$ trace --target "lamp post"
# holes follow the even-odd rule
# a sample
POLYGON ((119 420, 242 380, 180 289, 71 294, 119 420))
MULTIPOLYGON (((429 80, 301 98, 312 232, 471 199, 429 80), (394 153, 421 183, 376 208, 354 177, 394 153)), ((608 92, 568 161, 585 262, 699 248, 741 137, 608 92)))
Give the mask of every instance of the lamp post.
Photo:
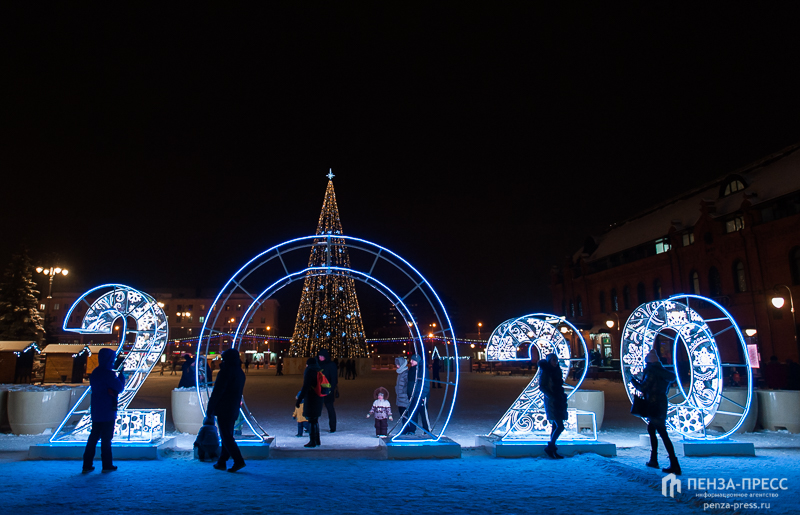
MULTIPOLYGON (((617 312, 613 311, 610 314, 614 316, 616 320, 610 319, 610 318, 605 321, 606 325, 609 329, 613 329, 616 325, 618 333, 618 337, 620 341, 616 342, 621 345, 621 324, 619 316, 617 312)), ((606 356, 602 356, 604 360, 606 356)), ((602 354, 605 352, 601 353, 602 354)))
MULTIPOLYGON (((789 295, 790 307, 790 311, 792 315, 793 329, 793 333, 796 346, 798 344, 796 319, 792 292, 788 285, 780 284, 773 287, 775 294, 771 299, 772 305, 777 309, 781 309, 785 303, 785 298, 780 295, 780 288, 785 288, 789 295)), ((798 352, 800 353, 800 348, 798 348, 798 352)))
POLYGON ((481 334, 482 322, 478 322, 477 327, 478 325, 478 338, 480 339, 481 334))
POLYGON ((64 276, 68 275, 69 271, 60 267, 50 267, 46 268, 40 266, 35 269, 37 273, 43 274, 49 277, 49 289, 47 299, 48 299, 46 307, 45 318, 49 318, 50 314, 51 307, 52 291, 54 276, 58 274, 62 274, 64 276))
POLYGON ((54 275, 61 274, 65 276, 70 272, 66 269, 63 269, 59 267, 51 267, 47 268, 43 267, 37 267, 35 272, 44 274, 45 276, 49 276, 49 286, 48 299, 52 299, 52 290, 54 275))

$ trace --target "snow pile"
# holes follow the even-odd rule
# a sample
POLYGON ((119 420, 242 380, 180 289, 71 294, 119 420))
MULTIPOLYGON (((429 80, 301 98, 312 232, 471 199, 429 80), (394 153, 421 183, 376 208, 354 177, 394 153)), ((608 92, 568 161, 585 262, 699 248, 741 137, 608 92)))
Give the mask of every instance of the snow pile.
POLYGON ((64 385, 43 385, 21 384, 0 384, 0 391, 12 391, 35 392, 60 391, 70 391, 76 388, 80 388, 82 386, 64 385))

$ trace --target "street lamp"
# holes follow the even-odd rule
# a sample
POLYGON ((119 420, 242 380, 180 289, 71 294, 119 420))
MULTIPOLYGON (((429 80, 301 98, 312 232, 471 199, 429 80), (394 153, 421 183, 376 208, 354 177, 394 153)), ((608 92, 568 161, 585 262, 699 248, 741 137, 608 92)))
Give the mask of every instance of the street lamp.
POLYGON ((798 345, 797 330, 795 311, 793 301, 793 295, 788 285, 780 284, 773 287, 775 294, 771 299, 772 305, 777 309, 781 309, 785 304, 785 298, 780 295, 780 288, 785 288, 789 295, 790 307, 790 311, 792 315, 793 329, 794 338, 796 346, 798 345))
POLYGON ((479 340, 481 335, 482 322, 478 322, 477 327, 478 325, 478 334, 479 340))
POLYGON ((43 267, 37 267, 36 270, 37 273, 41 273, 49 277, 49 288, 48 299, 52 299, 52 290, 54 275, 61 274, 65 276, 70 272, 66 269, 63 269, 59 267, 51 267, 47 268, 43 267))
POLYGON ((616 321, 612 319, 607 319, 605 323, 609 329, 613 329, 616 325, 619 331, 620 320, 618 315, 616 312, 612 312, 611 315, 615 315, 616 321))

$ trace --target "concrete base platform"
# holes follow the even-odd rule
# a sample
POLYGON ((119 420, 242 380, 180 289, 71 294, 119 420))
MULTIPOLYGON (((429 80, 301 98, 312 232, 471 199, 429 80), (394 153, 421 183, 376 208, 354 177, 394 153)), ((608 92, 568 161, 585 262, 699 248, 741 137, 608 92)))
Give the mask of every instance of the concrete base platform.
POLYGON ((447 437, 443 437, 437 442, 407 440, 393 443, 391 440, 381 440, 381 447, 385 449, 388 459, 436 459, 457 458, 461 458, 461 446, 456 442, 447 437))
MULTIPOLYGON (((682 444, 684 449, 684 456, 756 456, 753 443, 741 442, 729 439, 721 440, 704 441, 696 440, 684 440, 678 435, 670 434, 673 444, 682 444)), ((639 445, 649 447, 650 443, 649 435, 639 435, 639 445)), ((661 442, 661 438, 657 435, 659 442, 661 442)))
POLYGON ((265 442, 261 443, 257 442, 238 442, 238 445, 244 459, 249 460, 267 459, 271 457, 270 452, 274 437, 267 437, 265 442))
POLYGON ((717 441, 683 441, 684 452, 684 456, 756 456, 755 452, 754 443, 740 442, 732 440, 719 440, 717 441))
MULTIPOLYGON (((147 444, 112 444, 112 453, 114 461, 121 460, 156 460, 172 445, 175 438, 169 437, 147 444)), ((41 444, 31 446, 28 453, 29 459, 36 460, 82 460, 86 442, 73 442, 75 443, 41 444)), ((95 462, 100 460, 100 450, 98 444, 95 455, 95 462)))
POLYGON ((311 448, 302 447, 308 440, 302 437, 299 441, 290 437, 282 437, 273 439, 269 452, 269 459, 294 459, 299 458, 322 459, 370 459, 383 460, 387 459, 387 453, 385 447, 381 446, 379 439, 369 438, 362 439, 368 444, 361 445, 362 441, 350 442, 339 442, 330 439, 322 438, 322 446, 311 448))
MULTIPOLYGON (((479 435, 476 439, 476 446, 484 448, 492 457, 513 458, 546 456, 544 451, 547 445, 546 441, 502 441, 494 437, 479 435)), ((571 456, 584 453, 592 453, 607 457, 613 457, 617 456, 615 444, 601 441, 558 441, 557 446, 558 453, 565 456, 571 456)))

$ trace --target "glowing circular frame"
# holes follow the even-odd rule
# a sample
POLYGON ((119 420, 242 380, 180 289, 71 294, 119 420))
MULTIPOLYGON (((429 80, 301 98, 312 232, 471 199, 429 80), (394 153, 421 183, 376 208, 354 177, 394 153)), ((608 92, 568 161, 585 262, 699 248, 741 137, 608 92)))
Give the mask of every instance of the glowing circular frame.
POLYGON ((677 392, 670 395, 667 416, 667 426, 687 438, 702 440, 717 440, 724 439, 736 432, 744 421, 749 411, 752 395, 752 372, 744 338, 734 319, 721 305, 710 299, 698 295, 678 294, 668 299, 641 304, 631 315, 624 326, 621 345, 621 357, 623 378, 630 401, 638 392, 630 379, 644 370, 644 358, 653 347, 656 337, 661 336, 673 341, 672 352, 672 363, 678 363, 678 350, 677 339, 681 341, 688 354, 690 363, 690 386, 687 392, 679 379, 677 392), (725 395, 723 368, 741 367, 747 369, 747 402, 742 405, 725 395), (720 357, 717 336, 734 329, 743 363, 723 363, 720 357), (717 414, 736 416, 738 420, 734 426, 720 435, 709 435, 706 429, 717 414), (719 406, 724 398, 742 412, 720 411, 719 406), (699 309, 712 310, 717 314, 705 319, 698 313, 699 309), (675 337, 670 337, 664 331, 674 331, 675 337), (680 402, 672 402, 675 397, 681 397, 680 402), (713 330, 709 324, 714 324, 713 330))
MULTIPOLYGON (((133 443, 147 443, 164 436, 166 409, 149 409, 127 410, 128 406, 158 361, 168 341, 168 320, 155 298, 134 288, 120 284, 105 284, 91 289, 76 300, 65 316, 63 330, 83 334, 112 334, 115 321, 121 317, 122 335, 127 334, 127 316, 136 320, 136 339, 121 365, 126 377, 124 388, 118 399, 118 410, 114 433, 114 441, 123 441, 133 443), (73 311, 82 302, 87 308, 79 328, 67 327, 73 311), (98 295, 92 303, 87 300, 98 295)), ((82 411, 79 407, 91 388, 87 388, 79 400, 70 410, 51 438, 50 443, 86 441, 91 430, 90 408, 82 411), (80 417, 75 424, 68 429, 64 426, 74 417, 80 417)), ((124 337, 118 342, 117 355, 123 349, 124 337)))
MULTIPOLYGON (((566 380, 574 363, 583 362, 583 371, 579 380, 575 386, 564 384, 569 391, 568 400, 578 390, 584 379, 588 370, 588 351, 585 341, 577 328, 561 317, 544 313, 535 313, 502 322, 491 334, 486 347, 486 361, 527 361, 531 359, 532 347, 536 347, 541 360, 551 353, 557 354, 563 380, 566 380), (584 358, 572 358, 570 344, 558 329, 560 325, 569 327, 578 338, 584 358), (526 348, 527 354, 519 352, 522 347, 526 348)), ((539 387, 540 373, 539 369, 520 395, 489 433, 504 439, 538 439, 534 433, 546 431, 549 424, 544 413, 544 396, 539 387)))
MULTIPOLYGON (((345 275, 371 286, 383 295, 395 306, 409 328, 414 342, 415 353, 423 358, 419 365, 423 381, 429 382, 423 338, 412 313, 404 301, 412 293, 419 292, 425 297, 436 318, 439 329, 434 333, 446 340, 444 357, 456 359, 458 355, 455 333, 444 305, 427 280, 407 261, 388 249, 363 239, 340 235, 315 235, 288 240, 257 255, 236 272, 221 290, 208 310, 198 341, 197 355, 208 355, 212 340, 219 335, 213 329, 223 312, 221 308, 234 293, 244 293, 252 299, 252 303, 241 317, 229 347, 238 349, 246 335, 251 318, 259 307, 276 292, 294 282, 305 279, 308 275, 323 275, 333 273, 345 275), (342 246, 342 239, 351 255, 366 254, 373 260, 369 271, 331 266, 307 267, 293 271, 288 270, 285 258, 293 253, 304 252, 306 257, 313 246, 342 246), (380 261, 390 264, 408 280, 408 290, 399 295, 380 280, 376 266, 380 261), (277 261, 282 267, 283 273, 269 279, 254 279, 254 273, 266 264, 277 261)), ((441 407, 427 434, 427 439, 413 439, 414 442, 437 441, 443 436, 452 414, 457 394, 460 373, 458 365, 452 369, 445 367, 445 380, 441 382, 445 387, 441 407)), ((243 401, 242 412, 246 424, 255 436, 249 438, 243 437, 238 441, 256 440, 262 441, 268 436, 243 401)), ((392 441, 397 442, 404 441, 403 433, 411 421, 404 417, 395 427, 400 426, 392 441)), ((210 395, 210 387, 198 384, 197 392, 204 414, 207 408, 201 387, 210 395)), ((419 408, 421 400, 418 395, 416 403, 408 408, 408 414, 419 408)))

